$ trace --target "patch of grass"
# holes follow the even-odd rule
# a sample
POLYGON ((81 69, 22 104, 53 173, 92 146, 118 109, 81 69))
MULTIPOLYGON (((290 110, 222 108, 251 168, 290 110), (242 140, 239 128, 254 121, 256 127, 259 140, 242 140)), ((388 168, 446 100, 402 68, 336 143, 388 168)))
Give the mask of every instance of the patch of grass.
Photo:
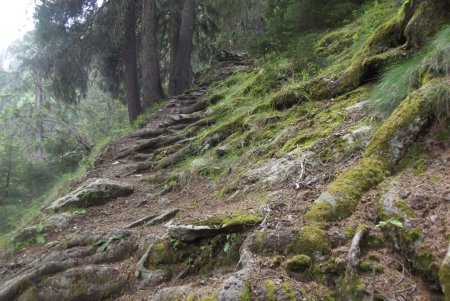
POLYGON ((433 78, 448 76, 450 73, 450 27, 446 27, 438 33, 430 44, 417 53, 410 57, 398 62, 386 69, 380 80, 375 86, 369 98, 375 111, 383 116, 388 116, 399 104, 408 95, 412 92, 428 82, 433 78))
POLYGON ((0 250, 15 251, 16 247, 12 240, 17 233, 32 221, 38 219, 37 216, 41 215, 41 207, 47 205, 62 195, 69 192, 72 183, 83 176, 83 170, 79 170, 76 172, 63 175, 53 187, 51 190, 41 197, 29 203, 25 204, 20 208, 13 208, 14 213, 18 213, 15 217, 15 223, 14 230, 8 233, 3 234, 0 238, 0 250))

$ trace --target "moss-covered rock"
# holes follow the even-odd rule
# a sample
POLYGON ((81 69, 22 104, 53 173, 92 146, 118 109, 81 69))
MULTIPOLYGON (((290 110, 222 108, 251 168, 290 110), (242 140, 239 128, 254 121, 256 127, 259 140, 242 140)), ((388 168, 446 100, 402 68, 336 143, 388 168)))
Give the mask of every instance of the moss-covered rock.
POLYGON ((192 274, 209 275, 216 270, 229 268, 235 266, 239 260, 240 254, 239 250, 246 236, 236 233, 227 235, 223 234, 211 238, 207 238, 191 243, 186 243, 176 240, 170 240, 155 244, 152 249, 145 264, 146 268, 150 270, 161 270, 167 273, 170 277, 182 274, 186 276, 192 274))
POLYGON ((303 228, 293 240, 290 245, 286 248, 285 253, 288 254, 305 254, 309 256, 314 256, 318 254, 325 254, 329 252, 331 247, 331 243, 329 238, 326 233, 321 224, 309 224, 303 228))
POLYGON ((298 273, 303 272, 310 268, 312 263, 312 261, 310 257, 306 255, 302 254, 303 255, 297 255, 289 259, 284 263, 284 267, 289 271, 298 273))

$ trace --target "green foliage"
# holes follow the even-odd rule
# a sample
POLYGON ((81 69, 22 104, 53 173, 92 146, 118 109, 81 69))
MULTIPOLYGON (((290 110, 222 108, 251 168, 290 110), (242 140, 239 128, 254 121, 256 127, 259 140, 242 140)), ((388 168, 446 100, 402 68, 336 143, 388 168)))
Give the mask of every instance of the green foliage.
POLYGON ((404 227, 403 223, 399 220, 395 218, 392 218, 386 221, 380 221, 378 225, 381 228, 385 228, 391 225, 398 228, 404 228, 404 227))
POLYGON ((109 247, 111 244, 117 241, 119 241, 123 239, 123 236, 119 234, 114 234, 105 241, 100 241, 95 244, 94 247, 97 247, 101 252, 105 252, 109 247))
POLYGON ((335 26, 351 18, 353 10, 357 8, 362 1, 356 0, 348 0, 344 1, 334 0, 330 1, 320 0, 266 0, 266 16, 269 33, 278 41, 284 42, 294 35, 313 29, 320 29, 335 26))

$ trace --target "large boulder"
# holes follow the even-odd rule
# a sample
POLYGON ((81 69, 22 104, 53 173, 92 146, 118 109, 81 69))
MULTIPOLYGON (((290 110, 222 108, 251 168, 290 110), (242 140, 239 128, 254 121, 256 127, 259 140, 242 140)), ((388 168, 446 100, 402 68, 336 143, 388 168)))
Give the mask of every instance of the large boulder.
POLYGON ((55 201, 45 209, 52 211, 58 211, 69 208, 74 208, 95 206, 104 204, 118 197, 125 197, 131 195, 134 191, 132 186, 108 179, 98 178, 100 179, 92 179, 74 191, 71 192, 65 196, 55 201))

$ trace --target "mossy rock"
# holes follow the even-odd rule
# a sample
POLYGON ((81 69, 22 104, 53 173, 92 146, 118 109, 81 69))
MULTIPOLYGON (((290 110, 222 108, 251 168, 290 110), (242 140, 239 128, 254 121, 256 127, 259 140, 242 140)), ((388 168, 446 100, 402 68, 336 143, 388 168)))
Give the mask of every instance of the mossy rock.
POLYGON ((303 272, 304 272, 310 268, 312 264, 312 258, 308 256, 303 254, 301 255, 297 255, 287 260, 284 264, 285 269, 289 271, 298 273, 303 272))
POLYGON ((212 238, 208 238, 197 241, 194 243, 185 243, 174 240, 162 242, 154 245, 148 257, 146 267, 151 270, 161 270, 168 273, 170 277, 182 274, 187 275, 193 274, 206 275, 208 276, 215 271, 219 269, 230 268, 234 268, 238 261, 240 256, 239 250, 246 236, 235 233, 230 235, 219 235, 212 238))
POLYGON ((331 248, 331 243, 329 237, 323 229, 321 224, 309 224, 303 228, 293 240, 290 245, 288 245, 285 251, 286 254, 304 254, 310 256, 314 256, 320 254, 328 254, 331 248))
POLYGON ((296 239, 298 233, 294 231, 286 229, 282 229, 278 230, 268 230, 254 233, 251 237, 251 242, 249 246, 250 250, 254 253, 264 255, 274 255, 283 254, 288 246, 296 239))

